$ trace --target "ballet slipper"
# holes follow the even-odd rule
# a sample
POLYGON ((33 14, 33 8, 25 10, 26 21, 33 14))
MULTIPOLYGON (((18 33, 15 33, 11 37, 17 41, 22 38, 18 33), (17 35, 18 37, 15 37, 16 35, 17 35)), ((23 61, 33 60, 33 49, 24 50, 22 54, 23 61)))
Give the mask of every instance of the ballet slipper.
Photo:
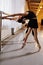
POLYGON ((37 45, 39 48, 40 50, 41 48, 40 44, 37 44, 37 45))
POLYGON ((38 50, 39 52, 41 48, 40 44, 36 44, 36 48, 37 47, 40 49, 38 50))
POLYGON ((24 42, 22 46, 23 49, 26 44, 26 40, 28 39, 24 38, 23 40, 24 42))
POLYGON ((24 42, 21 48, 24 48, 26 44, 24 42))
POLYGON ((23 40, 25 44, 27 39, 25 37, 23 40))

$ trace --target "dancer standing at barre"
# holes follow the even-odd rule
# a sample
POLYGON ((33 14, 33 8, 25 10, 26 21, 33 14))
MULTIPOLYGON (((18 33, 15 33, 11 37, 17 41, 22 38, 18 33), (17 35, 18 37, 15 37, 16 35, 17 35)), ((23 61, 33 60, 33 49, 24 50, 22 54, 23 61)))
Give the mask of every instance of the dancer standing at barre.
MULTIPOLYGON (((23 20, 23 21, 29 19, 29 23, 28 23, 26 32, 25 36, 23 40, 24 42, 22 46, 23 49, 26 44, 26 42, 31 31, 32 31, 34 36, 33 36, 36 42, 37 42, 37 46, 38 46, 40 50, 41 47, 38 40, 37 36, 37 32, 38 24, 36 16, 32 11, 28 11, 25 13, 26 15, 22 17, 20 21, 23 20)), ((18 19, 18 21, 19 21, 19 20, 18 19)))

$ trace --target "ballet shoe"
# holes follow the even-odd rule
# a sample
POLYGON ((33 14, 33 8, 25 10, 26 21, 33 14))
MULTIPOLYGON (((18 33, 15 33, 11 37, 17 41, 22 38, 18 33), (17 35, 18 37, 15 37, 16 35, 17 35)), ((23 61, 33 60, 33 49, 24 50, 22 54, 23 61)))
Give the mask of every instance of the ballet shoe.
POLYGON ((26 44, 24 42, 21 48, 24 48, 26 44))
POLYGON ((23 40, 26 44, 26 38, 25 38, 23 40))
POLYGON ((40 50, 41 48, 40 44, 36 44, 35 48, 36 47, 38 47, 40 50))
POLYGON ((39 49, 41 49, 41 46, 38 44, 39 49))

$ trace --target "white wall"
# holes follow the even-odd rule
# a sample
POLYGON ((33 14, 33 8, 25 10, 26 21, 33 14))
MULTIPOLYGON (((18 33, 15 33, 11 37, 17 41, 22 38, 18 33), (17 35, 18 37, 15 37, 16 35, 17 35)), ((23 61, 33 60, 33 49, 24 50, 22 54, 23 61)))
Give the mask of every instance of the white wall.
MULTIPOLYGON (((19 13, 24 12, 24 10, 25 0, 0 0, 0 10, 10 14, 19 13)), ((4 22, 2 23, 4 26, 8 25, 6 26, 12 27, 13 25, 13 23, 14 23, 14 26, 16 22, 14 22, 12 23, 12 22, 8 20, 4 20, 4 22)), ((21 24, 16 23, 19 25, 21 24)))

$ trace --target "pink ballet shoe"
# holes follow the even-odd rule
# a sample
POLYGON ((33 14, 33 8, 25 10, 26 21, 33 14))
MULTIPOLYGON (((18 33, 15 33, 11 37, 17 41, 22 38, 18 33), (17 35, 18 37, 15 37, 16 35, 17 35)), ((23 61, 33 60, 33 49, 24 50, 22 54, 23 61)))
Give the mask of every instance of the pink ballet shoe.
POLYGON ((26 44, 24 42, 21 48, 24 48, 26 44))
POLYGON ((25 37, 23 40, 25 44, 27 39, 25 37))

